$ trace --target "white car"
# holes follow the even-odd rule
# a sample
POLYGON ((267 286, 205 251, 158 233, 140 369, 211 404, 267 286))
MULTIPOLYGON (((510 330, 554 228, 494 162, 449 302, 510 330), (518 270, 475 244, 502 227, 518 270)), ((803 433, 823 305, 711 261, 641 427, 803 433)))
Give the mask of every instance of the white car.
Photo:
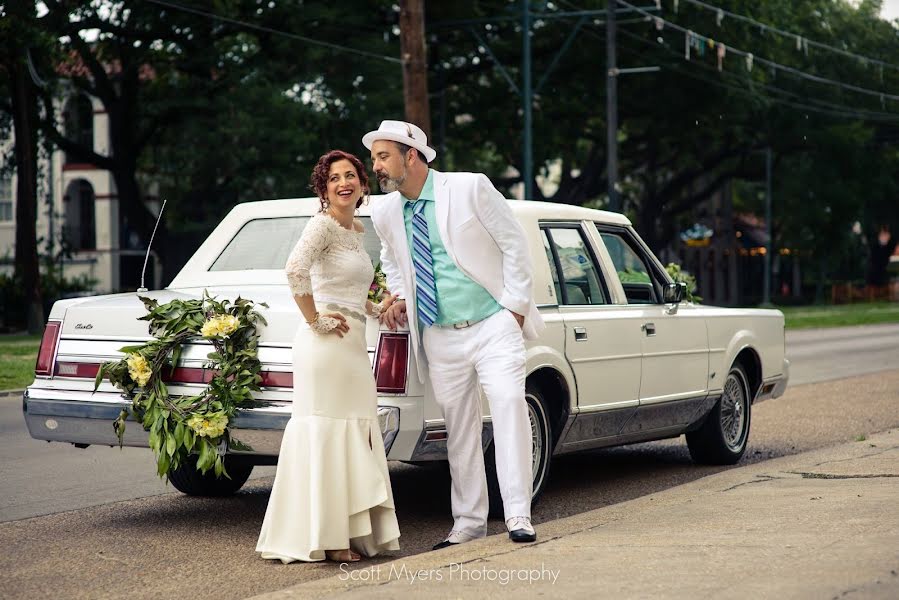
MULTIPOLYGON (((532 432, 535 499, 545 486, 552 455, 685 435, 692 457, 700 463, 736 463, 747 449, 752 403, 784 393, 790 368, 784 352, 784 317, 778 310, 720 308, 684 302, 684 285, 674 283, 623 215, 571 206, 527 201, 508 201, 528 237, 533 265, 534 294, 547 327, 541 338, 527 344, 527 396, 532 432)), ((144 294, 163 303, 176 298, 198 298, 206 290, 222 299, 239 296, 270 305, 262 311, 268 323, 261 333, 259 356, 263 366, 263 391, 257 396, 269 405, 241 411, 235 423, 236 437, 253 447, 253 452, 231 452, 226 459, 231 480, 201 474, 188 464, 168 474, 173 485, 186 494, 217 495, 233 493, 243 485, 255 464, 273 464, 277 459, 282 431, 290 417, 292 396, 291 343, 301 317, 288 289, 283 267, 303 228, 320 207, 317 198, 248 202, 232 209, 166 289, 144 294)), ((101 362, 120 359, 119 347, 149 340, 144 308, 136 292, 59 301, 53 306, 38 357, 35 382, 24 393, 24 416, 33 438, 74 443, 77 447, 118 444, 111 422, 130 401, 105 380, 94 394, 94 378, 101 362)), ((407 332, 381 330, 377 322, 369 319, 367 337, 378 390, 378 413, 389 459, 410 462, 446 460, 446 433, 441 413, 427 386, 418 381, 407 332)), ((200 340, 185 348, 168 390, 174 395, 193 394, 203 383, 208 342, 200 340)), ((484 402, 484 439, 493 508, 501 506, 495 476, 488 404, 484 402)), ((365 247, 376 264, 380 247, 365 206, 359 213, 366 226, 365 247)), ((148 447, 148 435, 134 422, 126 428, 125 445, 148 447)))

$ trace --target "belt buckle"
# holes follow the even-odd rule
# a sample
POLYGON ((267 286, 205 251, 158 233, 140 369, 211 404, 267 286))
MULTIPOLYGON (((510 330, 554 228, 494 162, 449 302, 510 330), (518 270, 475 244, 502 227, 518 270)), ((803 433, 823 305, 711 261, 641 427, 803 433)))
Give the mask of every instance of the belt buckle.
POLYGON ((469 327, 475 323, 474 321, 469 320, 453 324, 453 328, 456 329, 464 329, 469 327))

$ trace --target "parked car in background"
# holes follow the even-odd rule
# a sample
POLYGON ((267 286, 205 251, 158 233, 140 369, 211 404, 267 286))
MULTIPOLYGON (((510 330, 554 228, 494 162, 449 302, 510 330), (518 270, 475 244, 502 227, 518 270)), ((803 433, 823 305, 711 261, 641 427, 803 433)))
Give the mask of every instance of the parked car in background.
MULTIPOLYGON (((723 308, 685 303, 683 284, 674 283, 623 215, 578 207, 527 201, 508 201, 530 244, 535 297, 547 327, 541 338, 527 344, 527 400, 532 431, 535 498, 545 487, 553 456, 588 449, 684 436, 692 457, 699 463, 731 464, 739 461, 747 448, 753 403, 783 394, 790 372, 784 349, 784 317, 778 310, 723 308)), ((188 463, 168 475, 175 488, 192 495, 232 494, 243 485, 255 464, 273 464, 277 459, 282 432, 290 416, 292 396, 291 343, 301 317, 288 289, 283 267, 302 230, 319 208, 317 198, 248 202, 232 209, 166 289, 143 294, 164 303, 176 298, 199 298, 205 290, 221 299, 239 296, 268 304, 259 346, 265 407, 242 410, 235 422, 235 435, 253 451, 228 451, 227 467, 231 480, 201 474, 188 463)), ((119 348, 149 340, 144 306, 135 292, 60 301, 53 306, 40 348, 35 381, 24 392, 24 414, 31 435, 38 439, 72 443, 77 447, 118 444, 111 422, 130 401, 106 381, 93 393, 95 375, 102 362, 120 359, 119 348)), ((442 416, 427 384, 419 383, 407 331, 382 331, 376 321, 368 320, 367 338, 378 391, 378 416, 389 460, 416 462, 446 460, 446 433, 442 416)), ((199 338, 185 347, 168 388, 173 395, 194 394, 204 383, 204 363, 211 344, 199 338)), ((484 449, 487 454, 492 507, 500 505, 495 477, 489 407, 484 401, 484 449)), ((381 248, 364 206, 359 215, 366 225, 365 246, 375 263, 381 248)), ((148 447, 148 435, 138 426, 127 427, 123 444, 148 447)))

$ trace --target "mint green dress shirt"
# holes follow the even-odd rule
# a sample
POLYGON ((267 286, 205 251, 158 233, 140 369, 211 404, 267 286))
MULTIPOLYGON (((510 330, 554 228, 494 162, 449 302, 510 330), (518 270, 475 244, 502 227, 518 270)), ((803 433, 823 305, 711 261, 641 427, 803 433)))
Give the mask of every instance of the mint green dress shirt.
MULTIPOLYGON (((437 294, 438 313, 435 324, 448 325, 465 321, 476 321, 484 319, 500 311, 502 307, 487 290, 460 271, 447 252, 441 238, 436 220, 433 170, 429 170, 428 176, 418 199, 425 200, 424 214, 427 222, 437 294)), ((404 197, 404 220, 410 253, 412 249, 412 209, 415 201, 404 197)))

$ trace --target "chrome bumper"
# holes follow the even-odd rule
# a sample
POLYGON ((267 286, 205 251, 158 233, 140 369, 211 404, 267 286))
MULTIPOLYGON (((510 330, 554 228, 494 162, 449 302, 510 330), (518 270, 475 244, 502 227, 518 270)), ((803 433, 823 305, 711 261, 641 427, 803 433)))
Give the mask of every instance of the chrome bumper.
MULTIPOLYGON (((123 408, 130 407, 131 402, 117 393, 102 392, 90 393, 79 391, 35 388, 25 389, 23 396, 23 413, 30 434, 34 439, 72 443, 78 446, 99 445, 117 446, 118 440, 112 424, 123 408)), ((278 456, 283 431, 291 415, 291 407, 287 405, 276 406, 243 410, 238 413, 231 430, 235 438, 252 447, 253 451, 231 453, 261 456, 278 456)), ((400 408, 379 405, 378 416, 386 452, 389 452, 399 430, 400 408)), ((137 447, 149 447, 147 434, 138 422, 128 420, 122 445, 137 447)))

